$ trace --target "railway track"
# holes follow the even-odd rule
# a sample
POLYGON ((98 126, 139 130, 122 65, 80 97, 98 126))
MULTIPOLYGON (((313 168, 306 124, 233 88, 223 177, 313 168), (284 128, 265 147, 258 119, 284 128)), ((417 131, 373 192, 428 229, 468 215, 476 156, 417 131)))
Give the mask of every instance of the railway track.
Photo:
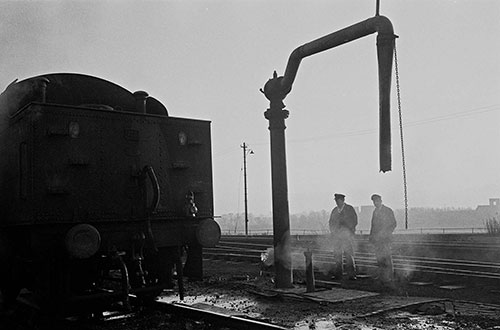
MULTIPOLYGON (((65 321, 60 328, 80 330, 85 329, 100 330, 117 329, 116 324, 126 323, 143 324, 149 326, 153 323, 166 330, 182 328, 197 330, 210 328, 215 330, 219 329, 230 330, 256 329, 271 330, 284 328, 274 324, 266 323, 267 317, 262 320, 253 319, 239 313, 234 314, 221 307, 209 306, 210 301, 200 299, 193 303, 179 301, 180 295, 164 301, 148 301, 147 308, 137 309, 137 316, 133 313, 121 315, 117 314, 111 315, 108 322, 100 320, 85 323, 65 321), (152 309, 157 312, 147 312, 152 309)), ((394 255, 395 268, 397 272, 456 275, 462 278, 483 279, 494 280, 496 284, 500 277, 500 264, 492 261, 432 257, 428 255, 394 255)), ((272 247, 272 237, 249 238, 241 237, 223 237, 217 247, 210 249, 204 249, 204 258, 214 258, 229 259, 254 263, 256 268, 261 261, 262 254, 268 252, 272 247)), ((308 249, 312 251, 315 270, 320 273, 333 265, 332 252, 316 239, 312 240, 301 237, 292 241, 294 269, 304 269, 305 264, 304 251, 308 249)), ((498 315, 498 305, 479 305, 465 302, 453 302, 453 310, 459 313, 473 313, 469 310, 477 307, 477 313, 498 315)), ((355 257, 359 267, 365 269, 368 274, 370 269, 377 267, 373 253, 364 251, 366 242, 360 240, 355 257)), ((380 308, 365 315, 373 315, 385 312, 397 305, 380 308)), ((482 253, 486 250, 479 244, 474 243, 478 253, 482 253)), ((129 295, 131 303, 135 306, 137 298, 133 295, 129 295)), ((442 242, 448 248, 453 245, 463 247, 458 244, 447 242, 442 242)), ((420 242, 414 246, 420 245, 428 248, 425 242, 420 242)), ((433 246, 438 246, 440 242, 432 242, 433 246)), ((401 251, 408 247, 401 246, 401 251)), ((125 325, 122 329, 128 329, 125 325)), ((488 245, 486 249, 492 248, 488 245)), ((25 315, 22 320, 26 320, 25 315)))
MULTIPOLYGON (((286 328, 273 324, 242 316, 241 314, 233 314, 228 310, 204 304, 189 305, 178 302, 171 302, 156 300, 141 301, 135 294, 129 294, 129 300, 134 307, 129 309, 123 308, 114 309, 93 315, 87 313, 75 314, 64 317, 58 317, 39 314, 39 308, 22 300, 12 312, 0 311, 0 329, 33 329, 46 330, 50 329, 81 330, 103 330, 120 328, 125 330, 129 328, 126 324, 143 324, 147 328, 170 330, 185 329, 200 330, 204 329, 221 330, 285 330, 286 328)), ((134 330, 138 327, 129 327, 134 330)))
POLYGON ((229 314, 221 309, 216 310, 210 309, 206 309, 194 306, 186 305, 178 303, 169 303, 157 301, 148 306, 160 311, 171 314, 184 317, 191 319, 200 320, 211 325, 210 329, 214 329, 214 326, 219 326, 225 330, 229 329, 240 330, 285 330, 286 328, 280 326, 257 320, 243 317, 236 315, 229 314))
MULTIPOLYGON (((393 261, 396 274, 409 278, 419 274, 455 276, 463 278, 477 279, 500 280, 500 262, 495 261, 500 247, 495 244, 479 244, 471 242, 433 242, 418 241, 407 243, 395 241, 393 245, 393 261), (492 260, 488 260, 488 255, 492 256, 492 260), (455 257, 440 257, 440 255, 455 257), (473 258, 475 254, 479 258, 473 258), (469 257, 464 259, 464 255, 469 257)), ((234 237, 228 236, 221 239, 217 247, 204 250, 204 257, 240 260, 256 263, 261 262, 266 253, 272 248, 272 237, 234 237)), ((315 272, 325 273, 332 268, 334 262, 331 250, 317 238, 303 237, 298 239, 294 239, 292 243, 292 260, 294 269, 303 270, 305 266, 304 251, 308 250, 312 252, 315 272)), ((366 240, 358 240, 355 258, 358 269, 364 273, 374 272, 377 266, 374 254, 369 252, 370 248, 366 240)))

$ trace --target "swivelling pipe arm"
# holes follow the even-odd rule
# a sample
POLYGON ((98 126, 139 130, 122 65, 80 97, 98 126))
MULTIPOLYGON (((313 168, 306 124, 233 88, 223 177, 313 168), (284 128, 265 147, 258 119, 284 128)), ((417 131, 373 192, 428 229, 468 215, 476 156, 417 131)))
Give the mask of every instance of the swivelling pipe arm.
POLYGON ((391 145, 390 122, 390 97, 391 77, 395 35, 393 29, 392 24, 389 19, 383 16, 376 16, 355 24, 305 44, 295 49, 291 54, 283 77, 277 77, 276 73, 266 84, 263 91, 266 96, 271 102, 271 106, 277 102, 284 107, 282 101, 291 90, 294 81, 301 61, 305 57, 333 48, 376 32, 378 32, 377 41, 377 46, 379 73, 379 91, 380 163, 380 171, 385 172, 391 170, 391 145))

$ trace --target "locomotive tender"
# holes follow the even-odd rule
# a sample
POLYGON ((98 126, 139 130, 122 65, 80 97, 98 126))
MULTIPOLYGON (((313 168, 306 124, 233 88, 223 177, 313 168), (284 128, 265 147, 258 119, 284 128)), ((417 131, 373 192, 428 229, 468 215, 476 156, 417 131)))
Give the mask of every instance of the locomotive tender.
POLYGON ((213 196, 210 121, 170 117, 164 105, 143 91, 133 93, 109 81, 82 74, 58 73, 34 77, 10 84, 0 96, 0 258, 0 288, 6 300, 14 299, 22 287, 28 288, 49 305, 64 305, 68 302, 81 302, 110 291, 99 287, 109 281, 118 283, 119 295, 125 299, 131 293, 155 295, 162 289, 171 285, 173 265, 182 281, 182 274, 194 279, 202 278, 202 248, 216 245, 220 237, 220 228, 213 218, 213 196), (181 254, 185 249, 187 257, 182 267, 181 254))

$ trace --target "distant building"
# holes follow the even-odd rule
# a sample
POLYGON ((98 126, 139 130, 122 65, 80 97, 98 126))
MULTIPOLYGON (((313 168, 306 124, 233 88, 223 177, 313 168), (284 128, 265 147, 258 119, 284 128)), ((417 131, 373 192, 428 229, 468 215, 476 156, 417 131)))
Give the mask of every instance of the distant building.
POLYGON ((495 217, 500 220, 500 198, 490 198, 489 201, 489 205, 478 205, 476 209, 477 214, 483 219, 487 219, 495 217))

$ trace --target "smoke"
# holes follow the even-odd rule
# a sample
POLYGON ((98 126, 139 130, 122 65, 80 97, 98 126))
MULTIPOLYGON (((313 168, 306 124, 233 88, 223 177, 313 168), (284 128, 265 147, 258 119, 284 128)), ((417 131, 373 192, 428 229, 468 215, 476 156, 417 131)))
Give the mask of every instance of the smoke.
MULTIPOLYGON (((305 250, 299 249, 293 249, 290 254, 291 258, 291 262, 286 261, 285 265, 291 265, 292 270, 301 270, 305 269, 305 265, 306 263, 304 254, 305 250)), ((275 248, 269 248, 261 254, 261 262, 264 267, 267 268, 274 266, 275 262, 275 248)), ((281 259, 284 260, 286 259, 281 259)))
POLYGON ((303 265, 305 265, 305 258, 303 254, 303 250, 295 248, 292 248, 291 239, 288 231, 283 236, 278 245, 274 248, 269 248, 261 254, 261 260, 263 264, 268 267, 273 265, 279 262, 285 269, 298 269, 303 268, 303 265))
POLYGON ((269 267, 273 266, 274 264, 274 248, 270 247, 272 248, 267 248, 266 251, 261 253, 261 262, 264 266, 269 267))
MULTIPOLYGON (((300 241, 300 236, 298 236, 297 241, 295 241, 289 251, 290 259, 280 259, 285 265, 289 265, 294 270, 304 270, 306 266, 306 261, 304 252, 309 251, 313 251, 313 265, 316 271, 318 271, 326 275, 331 271, 333 259, 333 243, 332 238, 328 235, 320 235, 313 241, 307 240, 303 242, 300 241)), ((264 268, 268 268, 273 266, 275 262, 275 257, 279 258, 280 256, 275 256, 275 249, 272 247, 261 253, 261 262, 264 268)), ((282 254, 285 251, 281 251, 282 254)))

